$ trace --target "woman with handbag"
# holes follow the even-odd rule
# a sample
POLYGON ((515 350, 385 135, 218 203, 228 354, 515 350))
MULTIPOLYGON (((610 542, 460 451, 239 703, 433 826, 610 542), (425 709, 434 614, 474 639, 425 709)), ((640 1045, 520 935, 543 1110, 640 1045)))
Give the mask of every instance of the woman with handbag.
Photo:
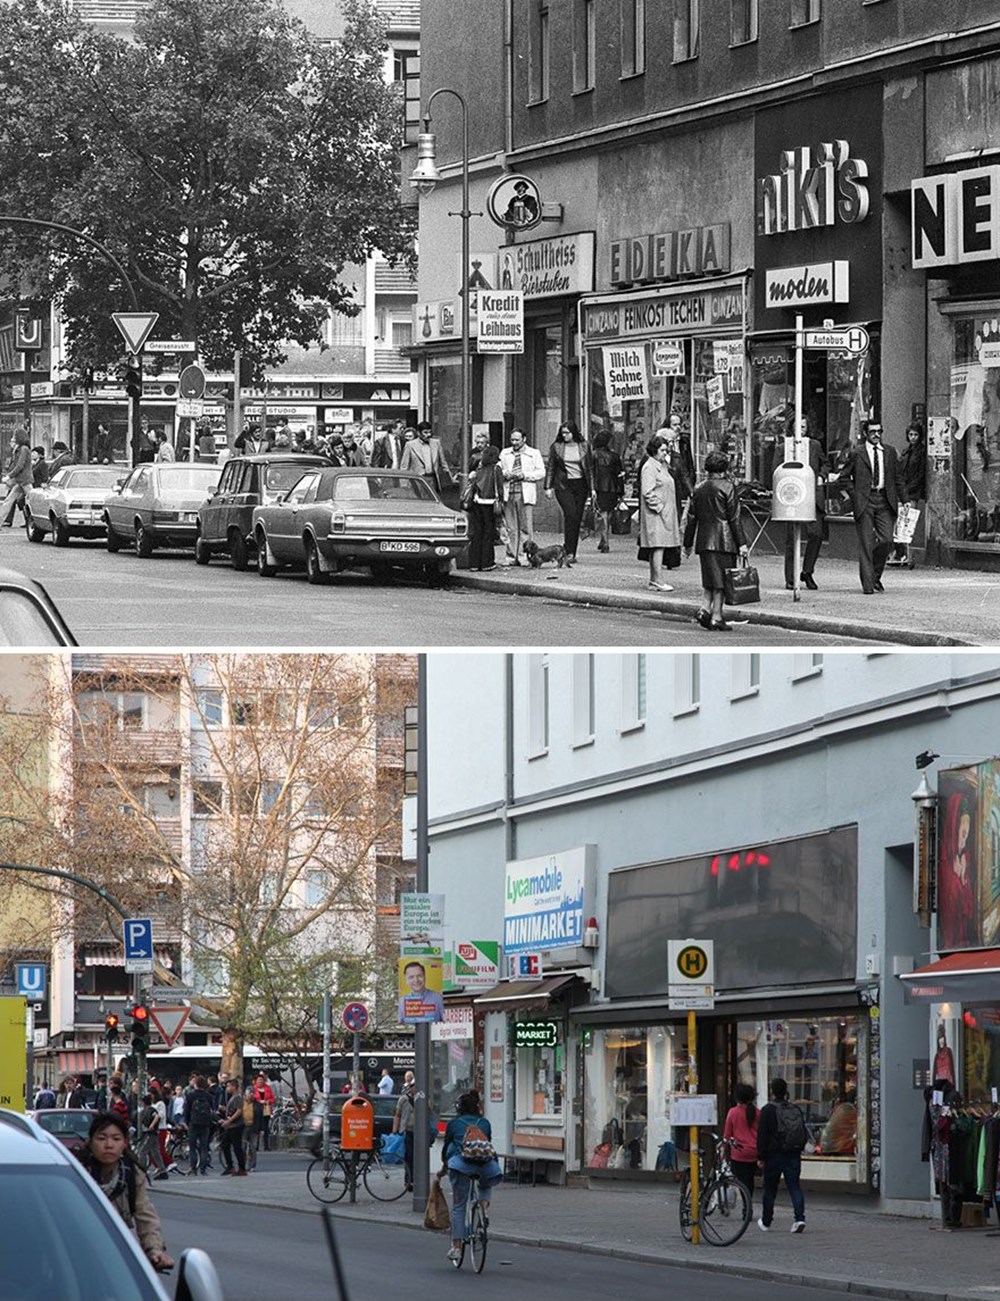
POLYGON ((598 552, 610 551, 611 516, 624 494, 624 473, 621 458, 611 446, 611 434, 605 430, 594 435, 591 461, 596 529, 598 533, 598 552))
POLYGON ((705 605, 698 613, 696 620, 705 630, 730 631, 732 626, 722 618, 726 571, 734 567, 738 553, 745 564, 749 552, 741 528, 739 504, 734 484, 727 477, 729 458, 719 452, 712 452, 705 459, 706 478, 693 491, 683 544, 685 555, 690 555, 693 546, 700 559, 705 605))
POLYGON ((641 465, 639 486, 640 524, 640 547, 646 550, 649 566, 649 588, 663 592, 672 591, 673 587, 663 581, 663 566, 665 549, 679 549, 680 539, 674 481, 668 468, 670 446, 668 440, 655 436, 646 444, 647 458, 641 465))
POLYGON ((276 1096, 264 1073, 259 1073, 256 1077, 254 1085, 255 1099, 262 1105, 262 1126, 261 1131, 262 1147, 265 1152, 270 1150, 270 1133, 271 1119, 276 1102, 276 1096))
POLYGON ((469 566, 471 570, 488 571, 495 569, 494 522, 500 499, 498 464, 500 451, 493 444, 488 444, 482 450, 478 467, 470 479, 471 499, 468 505, 470 535, 469 566))

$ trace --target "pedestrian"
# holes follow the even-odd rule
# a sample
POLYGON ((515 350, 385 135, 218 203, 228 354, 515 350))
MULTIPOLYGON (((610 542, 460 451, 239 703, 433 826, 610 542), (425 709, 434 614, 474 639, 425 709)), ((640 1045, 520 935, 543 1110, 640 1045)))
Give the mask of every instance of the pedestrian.
POLYGON ((140 419, 140 426, 136 439, 136 450, 135 463, 146 463, 154 461, 158 447, 158 439, 155 432, 149 425, 148 418, 143 415, 140 419))
POLYGON ((243 1140, 244 1121, 243 1114, 243 1099, 238 1081, 230 1078, 226 1085, 226 1102, 225 1115, 219 1127, 222 1131, 220 1153, 224 1167, 219 1176, 235 1175, 246 1176, 246 1167, 243 1140), (233 1163, 234 1154, 239 1169, 234 1170, 233 1163))
POLYGON ((108 1111, 120 1116, 128 1124, 131 1118, 129 1103, 125 1095, 122 1083, 118 1080, 113 1080, 110 1086, 108 1111))
POLYGON ((13 527, 13 517, 19 507, 24 512, 24 503, 27 489, 32 486, 32 471, 29 434, 27 428, 22 426, 14 433, 11 443, 11 458, 8 466, 6 478, 8 490, 0 509, 0 527, 9 528, 13 527))
POLYGON ((489 572, 495 568, 494 531, 494 516, 499 507, 500 480, 498 449, 491 444, 483 449, 479 466, 470 482, 471 500, 468 505, 470 538, 469 555, 469 569, 489 572))
POLYGON ((377 1087, 378 1094, 381 1096, 390 1096, 394 1091, 394 1083, 390 1069, 387 1067, 383 1067, 377 1087))
MULTIPOLYGON (((902 503, 912 509, 919 509, 921 501, 926 501, 927 459, 923 428, 915 422, 907 426, 905 433, 906 444, 898 460, 898 482, 902 503)), ((909 553, 909 544, 905 542, 896 542, 894 554, 886 563, 904 565, 913 568, 913 561, 909 553)))
POLYGON ((57 440, 52 443, 52 458, 48 465, 49 477, 53 476, 61 469, 67 466, 76 464, 76 460, 65 442, 57 440))
POLYGON ((737 553, 745 560, 748 554, 739 516, 739 505, 734 485, 727 477, 729 462, 725 454, 715 451, 705 458, 706 477, 693 491, 683 542, 685 554, 690 555, 693 546, 700 559, 705 604, 695 618, 705 630, 730 631, 733 626, 722 617, 726 569, 734 567, 737 553))
POLYGON ((647 456, 640 471, 639 496, 639 546, 646 551, 649 565, 649 588, 663 592, 673 591, 673 587, 663 581, 663 568, 665 552, 679 560, 680 534, 677 510, 675 485, 668 467, 670 448, 667 440, 654 435, 646 445, 647 456))
POLYGON ((167 1164, 160 1149, 161 1118, 152 1093, 147 1091, 142 1097, 136 1125, 137 1134, 136 1157, 139 1164, 144 1167, 155 1166, 157 1173, 152 1177, 157 1180, 168 1180, 167 1164))
POLYGON ((415 1077, 413 1072, 409 1070, 405 1072, 403 1085, 393 1118, 392 1133, 404 1135, 404 1163, 406 1191, 412 1191, 413 1185, 414 1133, 415 1107, 415 1077))
POLYGON ((580 529, 585 506, 591 495, 591 479, 589 457, 576 422, 567 419, 559 426, 556 438, 549 451, 545 480, 545 491, 548 498, 555 496, 563 516, 564 546, 567 564, 576 563, 580 529))
POLYGON ((193 1079, 194 1086, 185 1098, 184 1116, 188 1129, 190 1170, 192 1174, 207 1175, 210 1164, 210 1140, 213 1122, 213 1109, 206 1078, 197 1074, 193 1079))
POLYGON ((119 1116, 111 1113, 98 1113, 91 1124, 87 1140, 80 1158, 83 1165, 115 1207, 126 1224, 135 1230, 142 1248, 154 1268, 160 1271, 172 1269, 174 1262, 165 1249, 161 1224, 144 1178, 140 1177, 133 1154, 128 1149, 128 1123, 119 1116))
POLYGON ((363 468, 368 464, 362 447, 359 441, 357 426, 347 425, 343 434, 343 454, 346 466, 354 468, 363 468))
POLYGON ((261 1132, 264 1151, 270 1151, 270 1134, 271 1120, 276 1102, 276 1096, 263 1071, 256 1076, 254 1087, 255 1097, 262 1107, 262 1125, 261 1132))
POLYGON ((745 1186, 752 1202, 758 1157, 757 1138, 759 1119, 759 1111, 755 1104, 756 1093, 752 1086, 746 1083, 739 1083, 735 1090, 735 1105, 730 1108, 725 1119, 723 1136, 732 1142, 730 1163, 735 1178, 745 1186))
POLYGON ((50 476, 50 472, 46 457, 46 449, 40 445, 31 449, 32 486, 36 488, 43 486, 48 480, 50 476))
POLYGON ((246 1170, 248 1174, 255 1170, 258 1146, 263 1125, 263 1104, 257 1099, 254 1086, 247 1086, 243 1092, 242 1110, 243 1128, 243 1141, 246 1170))
POLYGON ((166 431, 160 431, 157 437, 157 450, 155 456, 155 460, 161 462, 170 462, 176 459, 174 446, 170 443, 166 431))
POLYGON ((56 1107, 56 1094, 46 1083, 38 1090, 33 1103, 34 1110, 51 1109, 56 1107))
POLYGON ((511 430, 509 446, 501 451, 499 463, 502 477, 503 515, 506 532, 506 563, 511 566, 520 565, 523 542, 534 541, 533 514, 537 498, 537 486, 545 477, 545 465, 538 450, 528 445, 523 430, 516 428, 511 430))
POLYGON ((434 487, 438 495, 442 495, 445 489, 454 486, 454 476, 445 456, 439 440, 433 434, 433 428, 430 421, 420 421, 417 427, 417 438, 408 441, 404 448, 400 463, 400 470, 418 472, 434 487))
MULTIPOLYGON (((824 456, 820 441, 809 434, 808 417, 802 417, 800 445, 802 449, 802 459, 812 472, 816 483, 816 506, 815 519, 799 526, 805 543, 800 560, 800 580, 807 589, 815 591, 819 589, 814 577, 814 571, 827 528, 824 509, 819 484, 823 469, 824 456)), ((794 590, 794 542, 795 524, 786 522, 784 545, 784 573, 786 589, 794 590)))
POLYGON ((60 1108, 75 1109, 83 1108, 85 1104, 84 1092, 73 1075, 69 1075, 61 1082, 57 1099, 56 1106, 60 1108))
POLYGON ((371 465, 375 468, 398 469, 405 443, 404 436, 404 422, 398 419, 394 424, 387 428, 374 439, 371 454, 371 465))
POLYGON ((598 538, 598 552, 610 552, 611 515, 624 495, 624 472, 621 458, 611 445, 611 434, 603 429, 594 436, 591 458, 595 516, 598 538))
POLYGON ((109 464, 112 458, 112 446, 111 435, 106 423, 98 422, 97 429, 91 449, 91 463, 109 464))
POLYGON ((807 1134, 804 1115, 799 1107, 789 1101, 787 1083, 782 1077, 775 1077, 770 1084, 770 1101, 760 1111, 757 1137, 758 1163, 763 1170, 762 1216, 757 1220, 760 1230, 768 1231, 772 1224, 775 1199, 782 1176, 792 1202, 793 1214, 792 1233, 802 1233, 805 1228, 805 1204, 800 1182, 801 1168, 801 1154, 806 1144, 807 1134))
POLYGON ((447 1171, 452 1188, 451 1245, 447 1256, 451 1260, 459 1260, 465 1235, 466 1207, 473 1177, 479 1181, 479 1198, 484 1214, 489 1215, 491 1189, 501 1182, 502 1174, 499 1163, 495 1155, 484 1161, 471 1161, 464 1153, 467 1131, 474 1127, 479 1130, 487 1143, 491 1143, 492 1137, 490 1122, 482 1116, 480 1096, 476 1090, 471 1090, 458 1097, 457 1115, 448 1122, 443 1139, 442 1174, 447 1171))
POLYGON ((885 592, 881 579, 890 548, 899 504, 898 467, 895 449, 882 447, 882 425, 871 421, 866 428, 863 441, 854 449, 847 477, 852 486, 852 505, 859 546, 859 571, 862 590, 866 595, 885 592))

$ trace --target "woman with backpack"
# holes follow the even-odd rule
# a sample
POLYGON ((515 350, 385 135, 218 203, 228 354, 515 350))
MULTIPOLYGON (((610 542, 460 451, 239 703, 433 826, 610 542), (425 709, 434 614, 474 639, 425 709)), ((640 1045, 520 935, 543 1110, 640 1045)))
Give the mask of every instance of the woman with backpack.
POLYGON ((475 1089, 460 1095, 457 1106, 457 1115, 448 1122, 444 1136, 442 1175, 447 1171, 452 1186, 451 1245, 448 1254, 448 1260, 459 1260, 465 1235, 466 1209, 472 1179, 478 1179, 483 1212, 488 1216, 490 1190, 502 1180, 502 1173, 493 1147, 490 1122, 483 1117, 480 1096, 475 1089))
POLYGON ((758 1157, 757 1139, 759 1119, 759 1113, 755 1103, 756 1092, 749 1084, 741 1083, 736 1086, 735 1094, 736 1104, 730 1108, 725 1120, 723 1135, 732 1142, 730 1164, 735 1178, 745 1186, 752 1200, 758 1157))
POLYGON ((128 1123, 115 1113, 99 1113, 91 1124, 86 1145, 81 1155, 81 1162, 116 1208, 127 1225, 135 1229, 141 1246, 154 1268, 162 1272, 172 1268, 175 1262, 166 1252, 160 1220, 152 1201, 146 1181, 128 1148, 128 1123))

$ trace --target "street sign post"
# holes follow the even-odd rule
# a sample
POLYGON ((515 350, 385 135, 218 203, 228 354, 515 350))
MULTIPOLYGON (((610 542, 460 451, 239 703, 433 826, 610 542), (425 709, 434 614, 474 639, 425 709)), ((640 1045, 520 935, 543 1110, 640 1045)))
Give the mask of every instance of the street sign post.
POLYGON ((837 351, 843 351, 851 355, 860 355, 867 351, 870 345, 870 336, 864 327, 859 325, 843 328, 803 331, 803 347, 837 351))
POLYGON ((184 367, 179 376, 178 383, 178 393, 181 398, 192 399, 199 399, 204 396, 206 379, 204 370, 197 364, 192 363, 184 367))
MULTIPOLYGON (((697 1037, 696 1009, 712 1009, 715 1003, 714 941, 689 939, 668 941, 668 1005, 671 1010, 687 1010, 688 1093, 695 1096, 698 1092, 697 1037)), ((698 1124, 696 1119, 690 1126, 692 1241, 696 1246, 701 1240, 698 1226, 699 1206, 699 1174, 696 1153, 698 1149, 698 1124)))
POLYGON ((343 1025, 350 1031, 361 1032, 367 1027, 369 1016, 367 1006, 360 1002, 350 1002, 344 1009, 342 1015, 343 1025))
POLYGON ((16 968, 16 984, 18 994, 23 995, 30 1001, 37 1001, 45 998, 46 992, 46 967, 44 963, 17 963, 16 968))
POLYGON ((130 974, 153 972, 153 938, 151 918, 128 918, 123 921, 123 929, 126 972, 130 974))

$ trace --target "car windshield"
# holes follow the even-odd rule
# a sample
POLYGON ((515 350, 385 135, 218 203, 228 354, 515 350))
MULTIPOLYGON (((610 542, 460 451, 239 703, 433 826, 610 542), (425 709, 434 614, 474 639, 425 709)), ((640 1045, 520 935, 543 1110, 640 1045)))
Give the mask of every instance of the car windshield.
POLYGON ((40 598, 33 593, 18 587, 4 584, 0 586, 0 646, 17 647, 39 645, 65 645, 65 640, 54 621, 50 619, 40 598))
POLYGON ((337 502, 380 500, 387 499, 426 502, 435 502, 437 499, 428 484, 421 478, 390 474, 377 475, 335 476, 333 494, 337 502))
POLYGON ((285 492, 293 486, 303 475, 303 462, 287 462, 268 465, 265 472, 265 489, 274 496, 285 492))
POLYGON ((115 484, 121 475, 121 468, 108 467, 69 471, 62 475, 57 475, 53 482, 59 487, 71 487, 75 489, 97 487, 105 488, 109 485, 115 484))
POLYGON ((6 1301, 112 1301, 162 1301, 162 1297, 109 1223, 97 1200, 100 1195, 68 1168, 11 1165, 0 1170, 0 1259, 3 1263, 0 1293, 6 1301))
POLYGON ((45 1111, 37 1113, 35 1118, 40 1125, 51 1134, 58 1135, 76 1134, 86 1138, 95 1113, 91 1112, 83 1112, 61 1109, 51 1111, 45 1111))
POLYGON ((192 489, 208 491, 219 478, 222 468, 214 465, 204 467, 176 464, 160 466, 160 481, 162 486, 171 489, 192 489))

